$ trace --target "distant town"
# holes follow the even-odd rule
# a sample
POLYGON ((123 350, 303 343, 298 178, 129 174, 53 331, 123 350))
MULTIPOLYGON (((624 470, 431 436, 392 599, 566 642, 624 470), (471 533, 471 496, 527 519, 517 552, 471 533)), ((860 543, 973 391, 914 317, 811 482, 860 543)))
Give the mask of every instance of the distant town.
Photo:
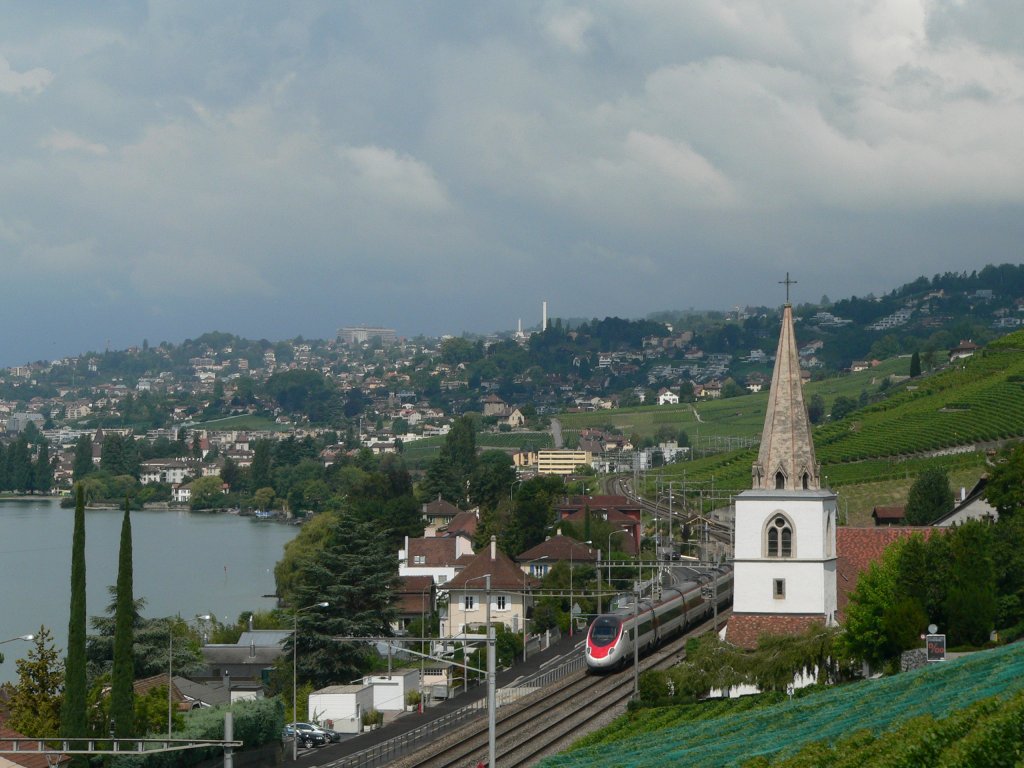
MULTIPOLYGON (((53 488, 6 478, 6 490, 41 492, 68 490, 75 477, 75 447, 87 436, 95 465, 100 466, 104 440, 113 434, 139 442, 138 461, 127 470, 143 484, 166 485, 165 501, 190 502, 190 479, 220 475, 226 461, 244 469, 252 463, 255 441, 314 438, 325 465, 341 452, 365 447, 378 454, 402 451, 418 441, 447 434, 453 419, 470 412, 478 415, 482 429, 510 433, 507 445, 525 449, 516 464, 542 462, 541 471, 567 472, 584 458, 607 471, 637 465, 631 450, 648 450, 639 462, 649 467, 660 442, 661 459, 674 460, 685 447, 648 434, 644 445, 633 445, 636 435, 592 434, 547 442, 528 439, 525 433, 547 432, 552 414, 733 397, 765 388, 774 360, 773 337, 778 311, 759 306, 718 313, 656 313, 643 320, 548 320, 546 302, 534 328, 478 337, 402 338, 391 327, 343 326, 332 340, 253 341, 216 331, 179 344, 144 345, 10 367, 0 374, 0 418, 5 420, 8 443, 30 428, 48 441, 53 488), (583 452, 565 460, 543 452, 569 447, 583 452), (512 434, 525 434, 518 447, 512 434)), ((1022 325, 1024 303, 1015 287, 1021 282, 1021 268, 1004 264, 974 273, 922 278, 885 296, 796 306, 800 364, 806 380, 868 369, 880 359, 918 352, 925 369, 973 353, 979 344, 1022 325)), ((27 450, 38 460, 39 440, 31 439, 27 450)))

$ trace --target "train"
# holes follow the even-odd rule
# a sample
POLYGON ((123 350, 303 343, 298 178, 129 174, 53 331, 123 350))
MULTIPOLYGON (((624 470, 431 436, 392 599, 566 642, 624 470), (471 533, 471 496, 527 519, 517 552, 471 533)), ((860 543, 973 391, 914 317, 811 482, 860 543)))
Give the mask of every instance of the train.
POLYGON ((670 569, 671 581, 654 597, 642 597, 637 604, 632 594, 619 595, 613 600, 611 613, 599 614, 590 625, 586 638, 585 659, 588 671, 595 672, 620 669, 633 661, 635 643, 641 656, 711 616, 716 606, 721 608, 731 604, 733 592, 733 575, 731 565, 719 565, 706 570, 683 566, 670 569))

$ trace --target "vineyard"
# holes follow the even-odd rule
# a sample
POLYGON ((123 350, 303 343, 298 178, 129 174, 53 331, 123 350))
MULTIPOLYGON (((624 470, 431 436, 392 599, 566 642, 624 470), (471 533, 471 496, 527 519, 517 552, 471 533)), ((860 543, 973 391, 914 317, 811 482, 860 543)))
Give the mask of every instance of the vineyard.
MULTIPOLYGON (((904 389, 892 392, 888 399, 856 411, 845 419, 817 428, 813 436, 818 459, 831 488, 917 475, 924 464, 939 464, 948 469, 981 465, 985 453, 978 447, 997 446, 1004 440, 1024 437, 1024 333, 1014 333, 987 347, 983 353, 962 361, 946 371, 901 385, 904 389)), ((750 467, 757 454, 753 449, 665 467, 665 477, 679 478, 684 474, 692 485, 715 483, 718 488, 742 490, 750 486, 750 467)))
POLYGON ((813 766, 986 766, 1015 765, 1024 744, 1024 645, 1016 644, 878 680, 869 680, 795 696, 792 700, 764 695, 737 700, 644 710, 621 717, 610 726, 578 742, 570 752, 544 761, 544 768, 622 767, 685 765, 691 768, 727 766, 806 768, 813 766))

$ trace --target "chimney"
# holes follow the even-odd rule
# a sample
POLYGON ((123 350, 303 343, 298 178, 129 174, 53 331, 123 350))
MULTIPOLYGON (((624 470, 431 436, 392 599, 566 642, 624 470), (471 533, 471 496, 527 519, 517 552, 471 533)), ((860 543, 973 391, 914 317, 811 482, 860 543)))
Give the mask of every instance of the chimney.
POLYGON ((228 692, 228 698, 230 703, 230 692, 231 688, 230 683, 230 672, 225 668, 222 672, 222 681, 224 689, 228 692))
POLYGON ((546 331, 547 325, 547 302, 545 299, 542 303, 542 323, 541 332, 546 331))
POLYGON ((965 487, 961 487, 960 492, 960 501, 962 502, 966 500, 966 489, 965 487))
POLYGON ((254 614, 250 612, 248 619, 248 628, 250 632, 253 631, 254 627, 254 614))
POLYGON ((496 536, 492 534, 490 544, 490 558, 493 562, 496 558, 496 536))
POLYGON ((254 659, 256 655, 256 648, 254 640, 250 640, 249 657, 254 659))

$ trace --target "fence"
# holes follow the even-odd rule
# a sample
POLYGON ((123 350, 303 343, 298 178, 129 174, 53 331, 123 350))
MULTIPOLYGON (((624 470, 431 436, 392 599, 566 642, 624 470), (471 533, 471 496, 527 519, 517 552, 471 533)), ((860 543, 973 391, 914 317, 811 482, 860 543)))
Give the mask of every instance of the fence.
MULTIPOLYGON (((403 755, 411 753, 426 743, 449 733, 454 727, 485 714, 487 710, 487 702, 485 698, 432 720, 424 725, 369 748, 324 765, 323 768, 369 768, 386 764, 403 755)), ((551 684, 564 677, 582 669, 585 663, 583 654, 576 654, 573 658, 539 676, 520 682, 514 686, 507 686, 496 691, 496 702, 499 709, 551 684)))

